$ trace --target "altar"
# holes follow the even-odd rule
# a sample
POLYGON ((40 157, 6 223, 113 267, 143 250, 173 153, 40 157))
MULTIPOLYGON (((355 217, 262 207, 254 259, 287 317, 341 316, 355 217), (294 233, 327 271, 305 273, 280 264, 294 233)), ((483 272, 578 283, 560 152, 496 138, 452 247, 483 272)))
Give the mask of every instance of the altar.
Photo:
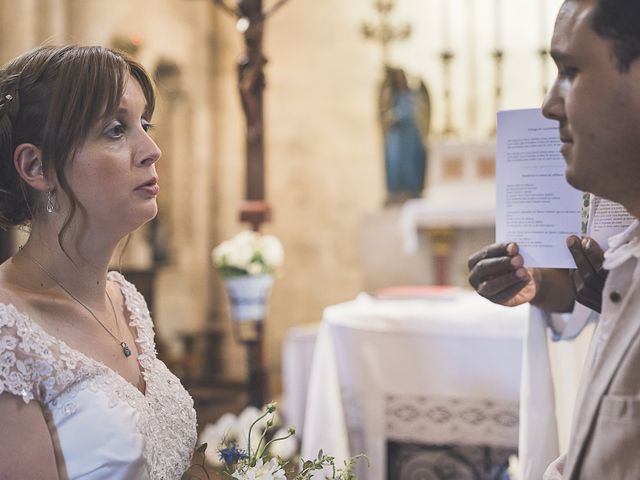
MULTIPOLYGON (((377 298, 363 293, 353 301, 326 307, 317 338, 309 382, 302 445, 302 458, 315 458, 320 448, 336 457, 338 464, 350 456, 363 452, 367 454, 371 466, 358 468, 359 478, 378 480, 386 478, 406 478, 406 468, 429 468, 428 454, 422 451, 400 464, 388 462, 399 446, 430 445, 439 450, 448 446, 464 446, 488 449, 504 461, 518 446, 518 408, 522 337, 529 306, 508 309, 495 305, 467 290, 450 288, 419 298, 377 298)), ((437 450, 443 461, 455 464, 456 455, 437 450)), ((450 467, 464 470, 464 464, 460 463, 450 467)))
POLYGON ((409 200, 399 207, 382 209, 365 215, 363 221, 361 247, 366 290, 393 285, 408 284, 448 284, 466 287, 468 271, 467 264, 468 257, 480 248, 495 241, 495 142, 467 142, 449 140, 431 142, 427 185, 421 198, 409 200))

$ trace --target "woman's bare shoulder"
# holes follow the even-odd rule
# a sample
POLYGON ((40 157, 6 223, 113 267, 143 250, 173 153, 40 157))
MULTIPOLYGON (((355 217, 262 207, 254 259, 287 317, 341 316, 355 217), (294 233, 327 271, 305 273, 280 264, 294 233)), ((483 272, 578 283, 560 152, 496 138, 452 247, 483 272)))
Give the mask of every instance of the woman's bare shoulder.
POLYGON ((33 401, 25 403, 21 397, 5 392, 0 395, 0 440, 0 463, 3 469, 4 478, 27 478, 50 479, 58 478, 53 443, 39 402, 33 401), (16 437, 21 440, 16 442, 16 437))

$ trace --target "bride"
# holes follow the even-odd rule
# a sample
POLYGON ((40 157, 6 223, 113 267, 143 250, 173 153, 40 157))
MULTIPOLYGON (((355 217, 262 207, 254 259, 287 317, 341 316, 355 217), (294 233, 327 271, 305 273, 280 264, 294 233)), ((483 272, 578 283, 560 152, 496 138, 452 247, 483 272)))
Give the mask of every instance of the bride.
POLYGON ((146 71, 131 58, 104 47, 41 47, 20 56, 0 69, 0 227, 27 225, 31 234, 22 248, 0 268, 0 477, 11 479, 178 479, 187 467, 197 437, 193 401, 177 379, 156 356, 152 321, 143 297, 117 272, 108 272, 108 264, 119 241, 156 216, 158 187, 155 165, 162 153, 149 135, 154 104, 153 87, 146 71))

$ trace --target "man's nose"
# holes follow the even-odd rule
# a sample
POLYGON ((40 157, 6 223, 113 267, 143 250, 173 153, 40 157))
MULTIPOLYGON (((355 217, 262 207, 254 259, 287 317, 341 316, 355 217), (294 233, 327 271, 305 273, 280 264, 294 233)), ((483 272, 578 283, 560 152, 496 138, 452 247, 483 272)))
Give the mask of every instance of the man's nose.
POLYGON ((547 94, 543 102, 542 108, 542 112, 545 117, 556 120, 560 120, 565 117, 564 104, 564 97, 559 93, 560 87, 556 81, 547 94))

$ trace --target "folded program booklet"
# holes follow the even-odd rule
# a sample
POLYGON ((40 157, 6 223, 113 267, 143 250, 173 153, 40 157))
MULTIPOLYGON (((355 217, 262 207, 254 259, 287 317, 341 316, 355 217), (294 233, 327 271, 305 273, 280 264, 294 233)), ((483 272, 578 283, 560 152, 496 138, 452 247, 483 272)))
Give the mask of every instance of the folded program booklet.
POLYGON ((619 204, 583 193, 570 186, 565 179, 566 164, 560 152, 561 145, 557 121, 546 119, 538 109, 498 111, 497 122, 496 182, 496 242, 512 241, 517 243, 528 267, 559 268, 575 268, 575 264, 566 246, 566 237, 570 235, 591 236, 606 250, 607 238, 626 229, 633 220, 632 216, 619 204))

